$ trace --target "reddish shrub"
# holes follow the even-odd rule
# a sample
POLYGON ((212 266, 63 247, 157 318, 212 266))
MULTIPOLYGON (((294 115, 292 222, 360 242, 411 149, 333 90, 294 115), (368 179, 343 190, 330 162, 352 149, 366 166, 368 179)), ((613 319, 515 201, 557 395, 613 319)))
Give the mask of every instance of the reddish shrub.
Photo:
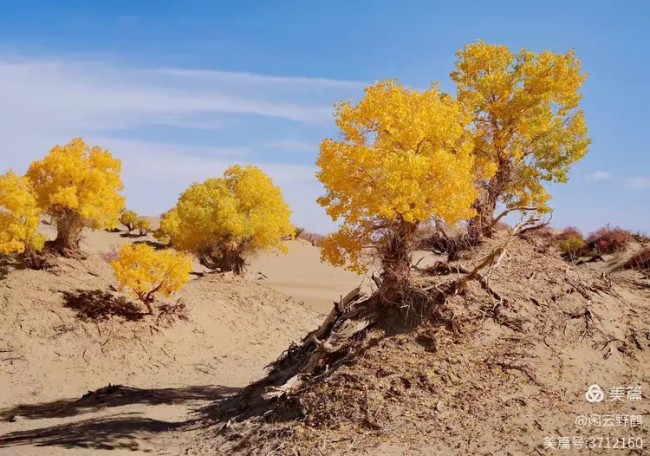
POLYGON ((311 243, 314 246, 319 246, 323 240, 324 236, 319 234, 313 233, 304 230, 298 234, 297 237, 298 239, 302 239, 306 241, 311 243))
POLYGON ((585 253, 586 242, 580 230, 574 226, 570 226, 565 228, 562 232, 553 236, 553 242, 560 250, 564 256, 573 261, 585 253))
POLYGON ((100 253, 100 257, 105 261, 109 263, 113 262, 115 260, 119 257, 119 252, 116 246, 111 244, 110 249, 110 250, 103 252, 100 253))
POLYGON ((556 241, 564 241, 568 239, 577 238, 584 239, 582 232, 578 228, 574 226, 565 227, 564 230, 558 234, 554 236, 556 241))
POLYGON ((609 254, 614 253, 623 249, 628 245, 633 238, 631 233, 621 228, 616 227, 612 228, 607 225, 588 235, 587 242, 588 246, 600 254, 609 254))
POLYGON ((626 263, 624 267, 628 269, 642 270, 646 271, 650 271, 650 247, 643 250, 635 255, 626 263))

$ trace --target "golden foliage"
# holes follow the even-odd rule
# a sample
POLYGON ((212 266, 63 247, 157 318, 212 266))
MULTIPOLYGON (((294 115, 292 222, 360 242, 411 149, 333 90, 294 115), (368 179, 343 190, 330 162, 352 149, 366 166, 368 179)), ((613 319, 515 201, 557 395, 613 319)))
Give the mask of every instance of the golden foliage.
POLYGON ((290 222, 290 211, 282 196, 280 189, 274 185, 271 179, 258 168, 253 166, 244 167, 236 165, 226 169, 223 178, 211 178, 202 183, 194 184, 182 193, 175 208, 165 215, 161 223, 161 234, 169 234, 173 247, 189 252, 196 253, 205 266, 240 272, 243 265, 243 254, 261 250, 286 249, 281 239, 293 233, 293 227, 290 222))
POLYGON ((481 186, 486 188, 487 209, 491 218, 498 199, 509 207, 534 206, 547 211, 550 196, 544 187, 543 182, 566 182, 570 166, 586 154, 590 141, 586 136, 587 132, 583 111, 578 108, 582 95, 578 92, 587 76, 581 72, 581 64, 573 51, 558 55, 547 50, 537 54, 523 49, 514 55, 506 46, 476 42, 459 51, 456 70, 450 75, 457 85, 458 99, 472 116, 472 128, 474 137, 477 175, 489 180, 481 186))
POLYGON ((171 243, 171 239, 174 233, 178 232, 178 227, 180 223, 176 210, 174 208, 162 214, 159 228, 155 231, 154 236, 157 240, 163 243, 171 243))
POLYGON ((414 225, 436 216, 451 224, 474 215, 471 205, 478 195, 474 185, 473 143, 465 128, 469 119, 459 103, 450 97, 441 93, 436 86, 422 92, 401 87, 395 80, 378 83, 366 89, 364 98, 356 105, 347 102, 337 105, 336 121, 342 135, 342 140, 325 139, 322 143, 317 164, 320 168, 317 174, 328 193, 317 200, 334 220, 343 219, 343 225, 336 233, 327 237, 322 246, 322 257, 336 266, 346 265, 351 270, 359 272, 366 270, 360 257, 364 247, 376 247, 397 232, 411 237, 413 230, 405 225, 414 225))
POLYGON ((151 230, 151 224, 149 220, 143 217, 137 217, 137 218, 134 224, 134 229, 137 229, 139 235, 143 236, 150 232, 151 230))
POLYGON ((36 251, 41 250, 44 244, 45 238, 38 233, 41 212, 37 205, 35 194, 28 179, 16 175, 12 170, 0 176, 0 254, 22 253, 26 251, 36 251))
POLYGON ((166 298, 189 282, 192 263, 190 256, 171 250, 163 250, 157 251, 152 247, 146 244, 124 244, 121 249, 118 257, 111 264, 117 279, 120 289, 128 289, 132 295, 141 300, 147 307, 150 313, 152 313, 151 303, 155 300, 155 295, 159 293, 166 298))
POLYGON ((574 259, 582 253, 586 247, 586 243, 583 238, 577 235, 573 235, 561 241, 558 246, 561 252, 567 255, 572 259, 574 259))
POLYGON ((115 228, 119 221, 120 212, 124 205, 124 198, 119 194, 123 188, 120 176, 121 162, 113 157, 108 151, 96 146, 91 148, 80 138, 75 138, 64 146, 56 145, 42 160, 33 162, 30 166, 27 175, 33 185, 38 203, 42 210, 51 216, 56 224, 59 236, 58 240, 68 248, 78 247, 78 237, 83 227, 95 229, 108 228, 115 228))
POLYGON ((136 212, 132 210, 123 210, 120 215, 119 222, 123 225, 130 231, 134 229, 137 221, 138 220, 138 216, 136 212))

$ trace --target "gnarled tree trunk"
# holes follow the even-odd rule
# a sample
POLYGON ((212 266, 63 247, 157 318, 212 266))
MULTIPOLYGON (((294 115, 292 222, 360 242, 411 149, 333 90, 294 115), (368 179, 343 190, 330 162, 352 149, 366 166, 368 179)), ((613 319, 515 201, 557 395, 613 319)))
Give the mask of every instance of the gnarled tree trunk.
POLYGON ((222 272, 232 272, 237 275, 242 274, 244 271, 246 264, 243 255, 243 246, 239 246, 235 248, 224 246, 216 248, 210 247, 198 252, 199 261, 204 266, 213 270, 218 269, 222 272))
POLYGON ((468 221, 468 235, 471 242, 475 243, 483 237, 490 237, 493 232, 493 219, 497 204, 498 196, 496 192, 488 190, 474 203, 473 207, 476 211, 476 216, 468 221))
POLYGON ((396 229, 387 234, 380 252, 382 265, 381 286, 381 293, 389 300, 400 296, 409 288, 411 280, 412 254, 414 247, 415 236, 417 224, 403 221, 399 221, 396 229))
POLYGON ((493 234, 494 222, 494 215, 499 198, 503 196, 506 191, 512 175, 512 165, 509 161, 505 160, 499 163, 498 172, 484 185, 479 197, 475 202, 473 206, 477 213, 475 217, 470 220, 468 226, 468 235, 470 242, 475 243, 479 241, 482 237, 489 237, 493 234))
POLYGON ((57 236, 55 240, 48 243, 48 248, 56 253, 66 257, 78 257, 80 254, 80 246, 81 236, 84 225, 83 220, 79 214, 67 209, 63 209, 53 216, 54 221, 57 229, 57 236))

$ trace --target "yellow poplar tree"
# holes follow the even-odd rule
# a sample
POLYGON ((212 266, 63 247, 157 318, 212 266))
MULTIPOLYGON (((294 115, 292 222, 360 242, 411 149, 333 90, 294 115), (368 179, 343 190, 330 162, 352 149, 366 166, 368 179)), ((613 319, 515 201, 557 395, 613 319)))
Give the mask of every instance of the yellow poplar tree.
POLYGON ((134 229, 137 229, 140 236, 144 236, 148 234, 151 230, 151 224, 149 220, 143 217, 138 217, 135 222, 134 227, 134 229))
POLYGON ((27 178, 17 176, 12 170, 0 176, 0 254, 6 255, 13 254, 19 254, 41 250, 46 239, 38 233, 41 212, 37 205, 37 201, 30 182, 27 178))
POLYGON ((138 220, 138 216, 136 212, 132 210, 123 210, 120 215, 119 222, 127 228, 129 232, 133 230, 138 220))
POLYGON ((117 279, 120 289, 128 289, 132 295, 138 298, 147 308, 149 314, 153 314, 153 304, 157 294, 168 297, 189 282, 192 263, 191 256, 170 250, 162 250, 158 251, 146 244, 124 244, 121 249, 118 257, 111 264, 117 279))
POLYGON ((548 211, 549 194, 544 187, 544 182, 566 182, 570 166, 585 155, 590 144, 583 112, 578 106, 582 96, 579 91, 587 76, 581 72, 581 63, 572 51, 558 55, 547 50, 537 54, 523 49, 514 55, 507 47, 479 42, 468 45, 457 53, 456 71, 450 74, 456 83, 458 99, 472 116, 471 126, 475 147, 475 164, 479 174, 480 195, 474 205, 478 215, 470 222, 470 235, 475 238, 492 233, 496 205, 502 203, 507 210, 529 210, 548 211))
POLYGON ((271 179, 257 167, 235 165, 226 170, 223 178, 211 178, 202 183, 193 184, 181 195, 175 208, 166 214, 161 225, 162 234, 168 233, 173 246, 180 250, 195 253, 203 265, 212 269, 218 268, 222 271, 232 271, 238 274, 243 272, 245 254, 253 253, 259 250, 286 249, 280 240, 294 232, 290 219, 290 211, 282 196, 280 189, 274 185, 271 179))
POLYGON ((422 92, 401 87, 396 81, 385 81, 367 88, 363 99, 356 105, 347 102, 337 105, 336 120, 342 140, 325 139, 321 144, 317 175, 328 193, 317 200, 334 220, 343 220, 340 230, 324 239, 322 246, 322 258, 334 264, 362 273, 366 268, 362 254, 366 248, 377 250, 382 264, 382 286, 385 290, 398 291, 408 286, 415 231, 421 222, 437 217, 451 224, 475 215, 471 207, 477 195, 474 183, 474 169, 471 138, 465 129, 469 119, 458 102, 440 92, 436 86, 422 92))
POLYGON ((27 175, 33 185, 39 206, 46 214, 50 215, 57 229, 57 238, 50 244, 53 250, 65 256, 73 256, 78 254, 82 228, 98 229, 114 228, 118 225, 120 213, 125 201, 120 193, 123 188, 120 175, 121 169, 121 162, 113 157, 110 152, 97 146, 91 148, 80 138, 75 138, 64 146, 56 145, 42 160, 33 162, 30 166, 27 175))
POLYGON ((178 232, 179 219, 175 207, 166 212, 161 215, 160 224, 159 228, 155 231, 154 236, 157 240, 163 243, 168 243, 169 245, 173 245, 172 240, 174 233, 178 232))

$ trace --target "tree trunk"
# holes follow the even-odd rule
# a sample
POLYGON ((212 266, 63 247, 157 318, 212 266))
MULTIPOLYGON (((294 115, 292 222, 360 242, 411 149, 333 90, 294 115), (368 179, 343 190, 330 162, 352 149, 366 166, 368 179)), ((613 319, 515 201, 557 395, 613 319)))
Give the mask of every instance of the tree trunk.
POLYGON ((384 245, 381 250, 382 272, 382 276, 381 287, 385 297, 392 299, 400 295, 409 288, 411 280, 412 254, 414 246, 414 240, 417 224, 400 221, 396 230, 387 235, 384 245))
POLYGON ((475 217, 471 219, 468 224, 468 233, 470 241, 474 243, 481 239, 483 237, 490 237, 492 234, 492 228, 494 213, 497 205, 498 195, 488 189, 485 194, 475 202, 473 206, 477 213, 475 217))
POLYGON ((149 315, 153 315, 154 311, 153 306, 152 304, 154 300, 154 295, 152 294, 156 291, 151 291, 147 293, 137 293, 138 298, 146 307, 149 315))
POLYGON ((65 257, 78 257, 80 254, 80 247, 81 235, 83 227, 83 221, 79 215, 67 209, 59 215, 53 217, 57 228, 57 238, 49 243, 49 248, 55 252, 65 257))
POLYGON ((222 247, 215 251, 211 248, 205 249, 198 252, 199 260, 201 264, 209 269, 218 269, 222 272, 232 272, 237 275, 242 274, 244 271, 246 264, 241 252, 242 248, 234 249, 226 247, 222 247))
POLYGON ((507 189, 512 173, 512 164, 508 161, 502 161, 499 165, 498 171, 487 183, 473 206, 477 213, 475 217, 469 221, 468 228, 468 234, 470 242, 477 243, 483 237, 490 237, 493 233, 493 229, 494 215, 499 198, 503 196, 507 189))
POLYGON ((147 308, 148 312, 149 315, 153 315, 154 311, 153 306, 150 300, 145 300, 144 303, 147 308))

